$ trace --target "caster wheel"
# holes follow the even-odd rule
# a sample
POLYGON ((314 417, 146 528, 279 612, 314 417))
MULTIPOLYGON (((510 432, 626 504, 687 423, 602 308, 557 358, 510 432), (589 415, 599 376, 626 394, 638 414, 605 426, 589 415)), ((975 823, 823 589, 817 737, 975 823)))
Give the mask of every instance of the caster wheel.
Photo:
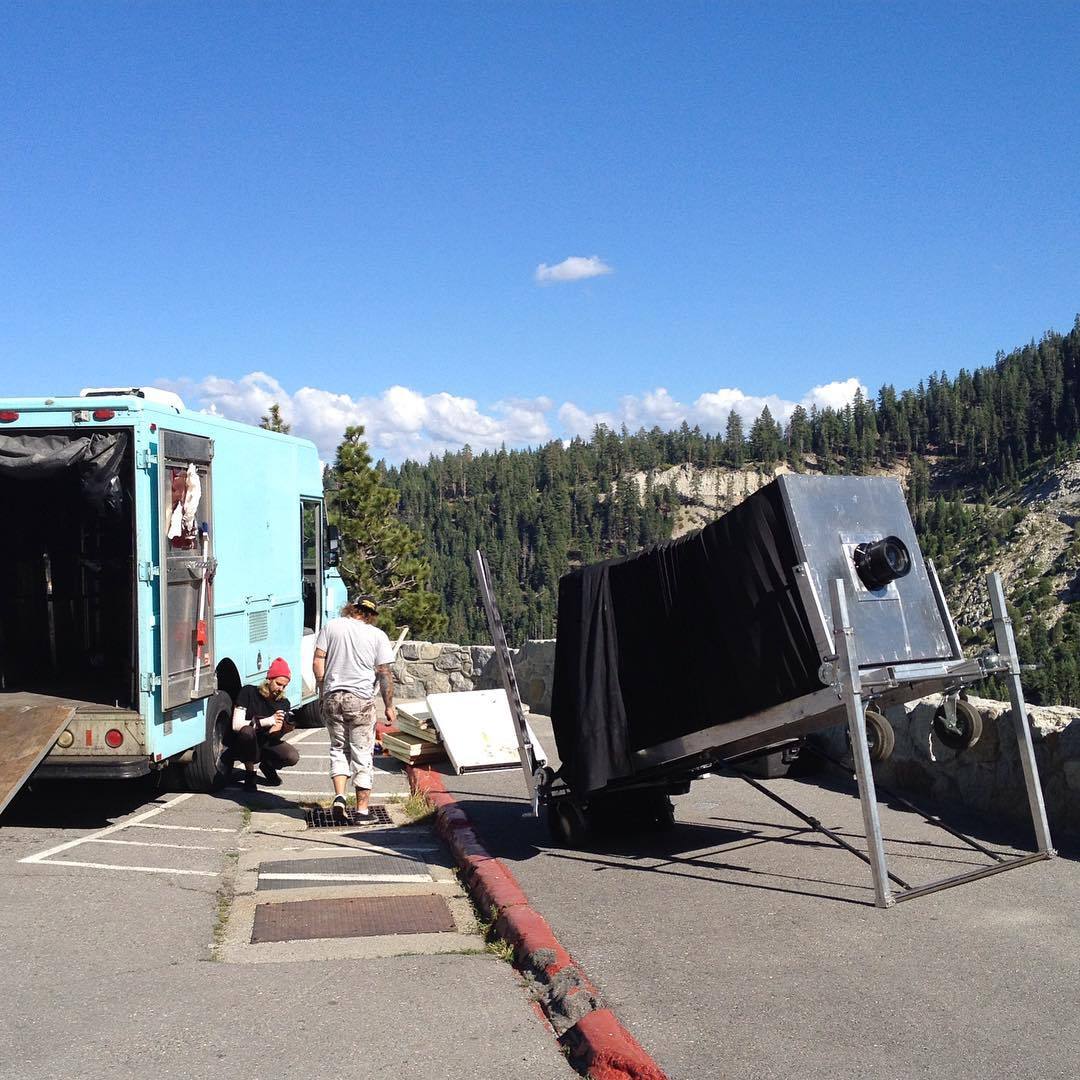
POLYGON ((934 734, 945 746, 958 751, 969 749, 977 743, 982 733, 982 716, 968 701, 958 700, 956 704, 956 717, 955 724, 950 723, 946 714, 944 705, 939 706, 934 715, 932 725, 934 734))
POLYGON ((564 795, 554 800, 548 807, 548 827, 553 840, 566 847, 575 848, 582 846, 585 842, 589 832, 588 824, 583 808, 572 795, 564 795))

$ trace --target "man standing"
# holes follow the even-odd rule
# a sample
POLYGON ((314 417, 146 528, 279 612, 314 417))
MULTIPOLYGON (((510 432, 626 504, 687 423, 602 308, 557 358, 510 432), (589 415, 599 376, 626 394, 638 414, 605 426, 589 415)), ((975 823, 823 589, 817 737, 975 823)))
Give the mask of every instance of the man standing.
POLYGON ((362 820, 370 818, 369 801, 373 778, 373 754, 376 718, 374 693, 377 681, 383 699, 387 720, 392 726, 397 718, 393 703, 392 648, 386 634, 374 624, 378 609, 374 599, 364 596, 345 604, 339 618, 331 620, 322 627, 316 640, 313 671, 321 692, 322 716, 331 738, 330 773, 335 792, 333 815, 339 822, 347 819, 346 785, 350 774, 355 785, 357 816, 362 820))

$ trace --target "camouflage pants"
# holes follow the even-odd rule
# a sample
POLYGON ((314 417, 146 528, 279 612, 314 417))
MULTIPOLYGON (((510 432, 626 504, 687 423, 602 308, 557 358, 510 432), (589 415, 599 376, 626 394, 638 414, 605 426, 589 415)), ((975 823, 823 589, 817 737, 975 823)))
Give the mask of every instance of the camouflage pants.
POLYGON ((376 711, 374 698, 364 699, 349 691, 333 691, 322 698, 322 718, 330 736, 330 776, 351 776, 355 787, 370 790, 373 782, 373 753, 375 738, 376 711))

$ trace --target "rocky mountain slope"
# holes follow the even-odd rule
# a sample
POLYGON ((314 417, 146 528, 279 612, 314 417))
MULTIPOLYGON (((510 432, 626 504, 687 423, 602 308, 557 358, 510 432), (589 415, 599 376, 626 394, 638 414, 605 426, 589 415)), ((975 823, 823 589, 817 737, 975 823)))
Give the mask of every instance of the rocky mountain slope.
MULTIPOLYGON (((1021 521, 1013 527, 1003 543, 982 551, 976 538, 970 546, 964 573, 949 574, 949 567, 942 566, 954 620, 962 627, 974 628, 986 623, 990 616, 984 579, 993 569, 1001 573, 1007 596, 1012 600, 1032 593, 1040 617, 1049 629, 1059 621, 1073 602, 1080 601, 1080 462, 1072 461, 1038 470, 1017 492, 982 505, 961 496, 964 507, 988 521, 1018 509, 1024 513, 1021 521)), ((643 494, 649 479, 653 487, 667 486, 677 493, 680 501, 673 535, 677 537, 707 524, 780 475, 792 471, 786 464, 767 471, 753 466, 740 469, 717 467, 700 469, 685 463, 648 474, 639 471, 628 478, 643 494)), ((950 490, 956 478, 930 458, 932 491, 950 490)), ((889 470, 873 470, 873 475, 893 476, 906 488, 911 467, 904 461, 889 470)), ((816 461, 809 457, 806 471, 816 472, 816 461)))

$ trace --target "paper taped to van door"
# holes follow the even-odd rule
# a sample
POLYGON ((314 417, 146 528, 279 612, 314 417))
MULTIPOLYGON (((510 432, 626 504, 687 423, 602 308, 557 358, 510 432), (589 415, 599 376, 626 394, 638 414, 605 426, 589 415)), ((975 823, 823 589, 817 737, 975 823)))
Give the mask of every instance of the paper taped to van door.
MULTIPOLYGON (((499 689, 427 695, 427 704, 448 756, 458 775, 467 771, 492 770, 521 767, 517 736, 505 690, 499 689)), ((526 728, 538 763, 545 764, 548 758, 527 721, 526 728)))

